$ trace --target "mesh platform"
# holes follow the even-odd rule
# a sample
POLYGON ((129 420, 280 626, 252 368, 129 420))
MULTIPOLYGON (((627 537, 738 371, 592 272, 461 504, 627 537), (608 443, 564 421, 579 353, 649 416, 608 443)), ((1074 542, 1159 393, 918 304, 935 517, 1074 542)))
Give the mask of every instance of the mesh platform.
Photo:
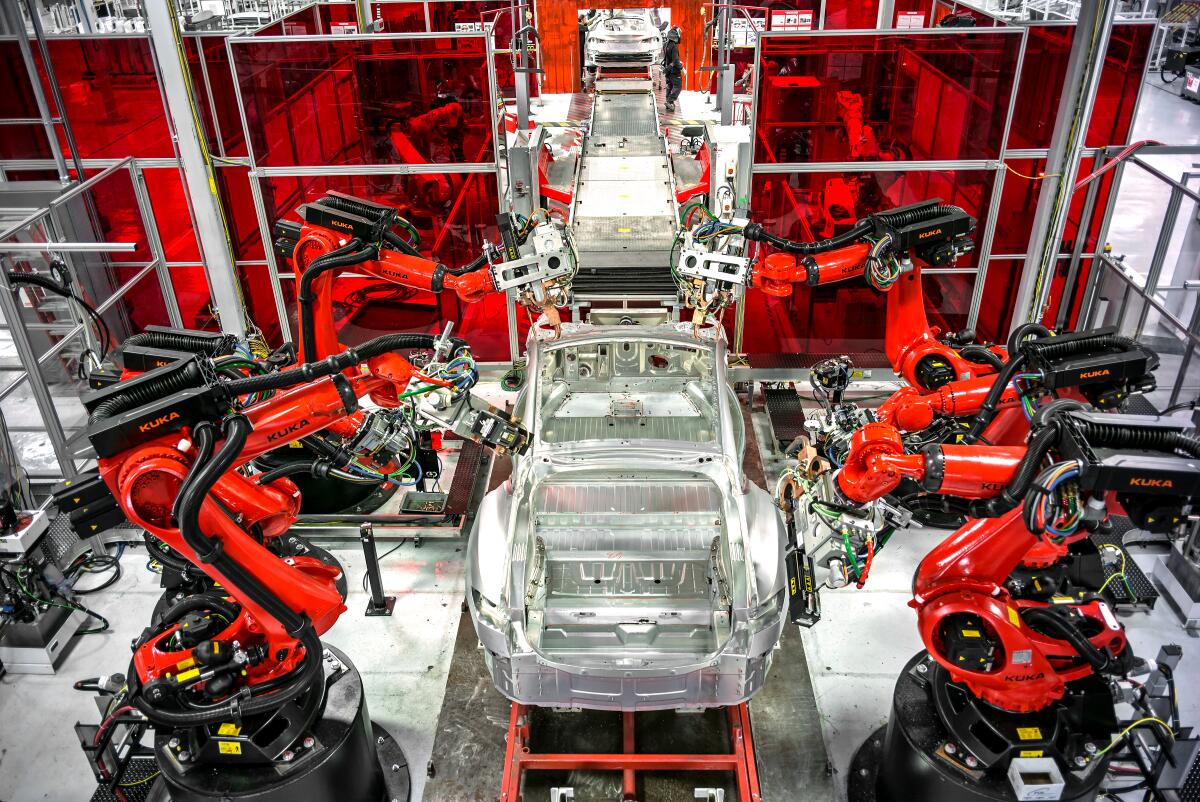
POLYGON ((464 515, 468 510, 473 493, 479 479, 479 473, 487 457, 484 447, 473 441, 465 441, 458 455, 446 503, 445 513, 449 515, 464 515))
POLYGON ((129 763, 123 778, 120 790, 122 796, 118 796, 111 790, 105 786, 98 787, 91 797, 91 802, 146 802, 155 783, 154 779, 160 773, 154 758, 132 758, 129 763))
MULTIPOLYGON (((1119 579, 1110 582, 1105 590, 1115 606, 1142 606, 1152 608, 1160 595, 1151 581, 1139 567, 1132 557, 1125 549, 1123 543, 1125 535, 1134 529, 1131 520, 1125 516, 1111 516, 1112 529, 1107 533, 1094 533, 1090 539, 1098 547, 1110 545, 1120 548, 1124 556, 1125 574, 1125 582, 1119 579)), ((1120 571, 1121 563, 1104 568, 1106 579, 1120 571)))
POLYGON ((1124 402, 1122 406, 1122 411, 1127 414, 1150 415, 1157 415, 1160 413, 1144 395, 1135 394, 1128 397, 1124 402))
POLYGON ((805 412, 802 405, 800 396, 792 386, 784 388, 765 388, 763 392, 766 411, 776 447, 780 452, 785 451, 788 446, 804 433, 805 412))

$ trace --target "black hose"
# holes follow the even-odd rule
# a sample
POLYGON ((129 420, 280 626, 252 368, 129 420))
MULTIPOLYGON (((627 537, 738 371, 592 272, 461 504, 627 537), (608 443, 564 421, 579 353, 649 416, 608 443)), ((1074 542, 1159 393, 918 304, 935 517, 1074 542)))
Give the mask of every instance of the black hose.
POLYGON ((877 223, 892 228, 900 228, 953 213, 962 213, 961 209, 952 205, 940 204, 931 207, 901 209, 877 213, 864 218, 846 231, 831 238, 810 243, 801 243, 768 233, 761 224, 753 223, 746 226, 742 233, 747 240, 765 242, 780 250, 799 255, 809 255, 826 252, 858 242, 865 236, 877 230, 877 223))
MULTIPOLYGON (((220 383, 228 398, 233 398, 267 390, 279 390, 338 373, 361 362, 388 352, 404 349, 426 349, 434 347, 435 337, 428 334, 398 333, 379 336, 356 348, 351 348, 320 361, 301 364, 292 369, 220 383)), ((95 407, 89 419, 91 425, 182 390, 202 386, 207 380, 199 365, 194 362, 185 368, 155 379, 138 383, 107 399, 95 407)), ((465 341, 451 337, 452 353, 465 346, 465 341)))
POLYGON ((177 571, 183 571, 191 567, 191 563, 181 556, 171 551, 163 551, 164 544, 148 532, 143 531, 143 539, 149 553, 150 559, 155 560, 177 571))
POLYGON ((24 284, 38 287, 60 296, 74 301, 83 309, 92 320, 96 327, 98 340, 101 351, 97 358, 102 363, 113 347, 113 336, 110 328, 96 309, 87 301, 69 287, 50 278, 34 273, 11 271, 6 274, 10 284, 24 284))
POLYGON ((104 400, 93 409, 89 417, 89 424, 93 425, 107 419, 181 391, 199 386, 204 383, 204 376, 198 364, 194 362, 182 369, 154 379, 137 383, 104 400))
MULTIPOLYGON (((219 451, 201 467, 190 472, 180 492, 179 530, 182 537, 200 561, 211 564, 214 570, 225 578, 230 589, 244 595, 278 621, 304 649, 303 663, 290 675, 292 679, 269 696, 238 695, 217 706, 200 711, 186 712, 170 711, 157 708, 140 694, 133 702, 154 724, 175 727, 204 725, 273 710, 307 692, 318 695, 322 677, 320 641, 307 617, 294 611, 241 565, 226 555, 220 541, 208 537, 200 528, 199 517, 202 504, 214 485, 238 461, 252 428, 247 417, 236 415, 226 420, 223 431, 225 439, 219 451)), ((213 424, 203 423, 194 427, 193 434, 199 446, 215 436, 213 424)), ((310 697, 304 711, 308 716, 307 727, 320 709, 310 697)))
POLYGON ((771 234, 765 230, 761 224, 751 223, 744 228, 742 233, 747 240, 767 243, 780 251, 801 255, 811 255, 830 251, 855 243, 874 229, 870 221, 864 219, 848 230, 834 237, 809 243, 798 242, 771 234))
POLYGON ((1020 326, 1011 333, 1007 341, 1007 348, 1010 358, 1018 352, 1021 344, 1030 334, 1036 334, 1037 337, 1041 338, 1050 336, 1052 332, 1044 326, 1035 322, 1027 322, 1020 326))
POLYGON ((1077 421, 1076 426, 1089 445, 1094 448, 1129 449, 1177 453, 1196 459, 1200 459, 1200 439, 1179 432, 1150 428, 1143 428, 1127 424, 1112 424, 1093 421, 1077 421))
MULTIPOLYGON (((335 374, 366 360, 386 353, 403 349, 433 349, 436 339, 433 334, 395 333, 380 336, 360 345, 316 362, 307 362, 289 370, 245 378, 223 384, 225 391, 232 397, 268 390, 279 390, 309 382, 315 379, 335 374)), ((464 341, 451 339, 454 349, 460 348, 464 341)))
POLYGON ((1016 354, 1009 353, 1009 360, 999 372, 973 421, 970 429, 963 437, 962 442, 966 444, 972 444, 976 442, 983 432, 996 416, 998 405, 1004 391, 1026 360, 1024 353, 1016 354))
POLYGON ((1007 488, 998 497, 971 501, 968 508, 968 516, 976 518, 995 518, 1017 507, 1023 500, 1045 457, 1057 443, 1060 431, 1057 425, 1049 425, 1036 433, 1030 441, 1028 448, 1007 488))
POLYGON ((266 485, 280 478, 296 474, 305 473, 314 473, 317 469, 318 461, 314 460, 307 462, 294 462, 285 464, 270 470, 268 470, 255 477, 255 481, 260 485, 266 485))
POLYGON ((316 337, 313 320, 314 314, 313 304, 316 299, 311 290, 315 280, 330 271, 362 263, 378 257, 378 248, 373 245, 364 245, 360 239, 354 238, 343 247, 327 253, 316 259, 303 271, 300 277, 297 297, 300 314, 303 356, 306 361, 310 362, 316 359, 316 337))
POLYGON ((377 224, 393 210, 389 209, 385 210, 353 198, 335 195, 328 195, 317 201, 319 205, 356 215, 377 224))
POLYGON ((1003 370, 1005 362, 1000 356, 990 349, 981 345, 973 344, 962 347, 959 352, 963 358, 976 363, 987 364, 995 368, 998 372, 1003 370))
POLYGON ((240 611, 240 607, 210 593, 204 593, 185 597, 165 611, 159 625, 159 632, 164 631, 172 624, 188 613, 208 610, 218 612, 230 622, 235 620, 240 611))
POLYGON ((126 338, 122 343, 123 347, 149 347, 195 354, 212 358, 232 354, 239 342, 235 335, 225 335, 218 339, 177 332, 146 331, 126 338))
POLYGON ((414 257, 424 258, 420 251, 409 242, 392 231, 388 231, 384 233, 384 241, 393 249, 414 257))
POLYGON ((1103 671, 1109 666, 1111 659, 1108 653, 1098 648, 1088 640, 1084 634, 1070 621, 1048 608, 1027 608, 1021 611, 1021 617, 1036 629, 1046 630, 1045 634, 1055 636, 1069 643, 1084 660, 1097 672, 1103 671))
POLYGON ((459 268, 451 268, 444 265, 444 272, 448 274, 458 276, 474 272, 482 268, 488 264, 488 257, 486 249, 479 255, 475 259, 459 268))

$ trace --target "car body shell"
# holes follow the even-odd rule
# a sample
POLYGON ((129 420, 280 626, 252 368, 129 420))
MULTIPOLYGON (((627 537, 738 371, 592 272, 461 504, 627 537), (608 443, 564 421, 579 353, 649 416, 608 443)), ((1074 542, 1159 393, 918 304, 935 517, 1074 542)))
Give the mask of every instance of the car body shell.
POLYGON ((534 431, 532 450, 515 460, 510 479, 483 499, 467 548, 468 604, 495 686, 510 699, 537 706, 629 710, 703 708, 740 703, 750 698, 763 684, 786 614, 785 530, 771 496, 743 476, 744 422, 725 372, 726 347, 718 326, 697 340, 689 322, 653 326, 596 326, 564 323, 562 338, 552 341, 535 325, 528 346, 529 381, 517 400, 516 413, 534 431))

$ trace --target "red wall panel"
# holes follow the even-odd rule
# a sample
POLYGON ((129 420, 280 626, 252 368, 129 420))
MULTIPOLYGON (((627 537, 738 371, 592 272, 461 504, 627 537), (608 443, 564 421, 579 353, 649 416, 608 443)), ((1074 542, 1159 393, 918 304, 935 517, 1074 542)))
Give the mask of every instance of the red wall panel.
MULTIPOLYGON (((96 38, 51 38, 48 43, 51 58, 62 93, 65 110, 83 158, 122 158, 126 156, 173 158, 175 154, 148 40, 144 35, 109 35, 96 38)), ((46 84, 45 72, 42 68, 42 81, 46 84)))
POLYGON ((1018 31, 997 30, 985 32, 960 31, 917 35, 890 33, 873 35, 802 35, 765 38, 762 42, 756 128, 756 162, 816 162, 902 158, 941 160, 993 158, 1000 153, 1003 125, 1013 88, 1021 38, 1018 31), (861 101, 861 113, 853 110, 861 101))

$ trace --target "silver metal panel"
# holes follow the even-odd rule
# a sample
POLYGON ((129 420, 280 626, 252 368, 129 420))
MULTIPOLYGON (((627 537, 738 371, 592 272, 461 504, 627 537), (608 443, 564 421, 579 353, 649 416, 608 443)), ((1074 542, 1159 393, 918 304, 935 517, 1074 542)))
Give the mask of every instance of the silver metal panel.
POLYGON ((581 187, 592 181, 655 181, 669 183, 670 175, 666 163, 658 156, 612 156, 607 158, 595 158, 584 161, 579 175, 581 187))

